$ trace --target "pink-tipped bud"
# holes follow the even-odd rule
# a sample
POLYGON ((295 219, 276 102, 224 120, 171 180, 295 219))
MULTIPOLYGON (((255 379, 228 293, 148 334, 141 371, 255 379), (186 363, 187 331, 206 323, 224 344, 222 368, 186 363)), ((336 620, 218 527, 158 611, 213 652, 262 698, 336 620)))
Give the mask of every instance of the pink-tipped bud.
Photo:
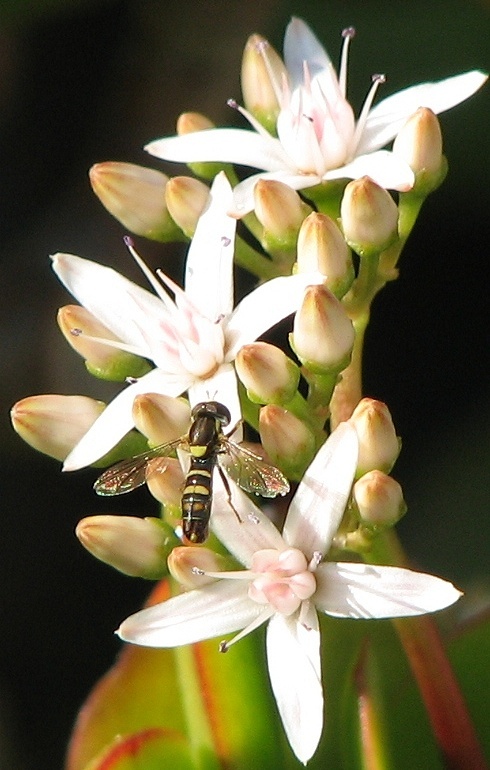
POLYGON ((11 418, 14 429, 29 445, 41 452, 58 460, 64 460, 70 452, 100 415, 105 407, 105 403, 83 396, 69 396, 48 394, 28 397, 16 403, 11 410, 11 418))
POLYGON ((341 204, 341 219, 345 238, 350 247, 361 256, 379 253, 384 250, 394 242, 398 235, 398 208, 388 192, 366 176, 349 183, 345 189, 341 204))
POLYGON ((321 213, 311 212, 303 222, 299 231, 297 251, 297 271, 303 273, 310 273, 319 272, 325 276, 325 285, 339 299, 347 292, 351 285, 355 275, 350 250, 339 228, 331 218, 321 213))
POLYGON ((209 572, 213 573, 226 571, 231 568, 230 560, 205 547, 193 546, 181 546, 173 549, 168 558, 168 569, 173 578, 186 589, 200 588, 216 579, 205 574, 209 572))
POLYGON ((325 286, 315 285, 307 287, 302 304, 295 316, 290 343, 292 348, 302 363, 311 371, 318 374, 340 372, 348 365, 355 337, 354 327, 347 315, 343 306, 340 302, 325 286))
POLYGON ((271 404, 263 407, 260 411, 259 420, 259 428, 262 444, 271 462, 282 470, 289 479, 299 480, 315 454, 315 439, 311 430, 298 418, 287 410, 279 406, 271 404))
POLYGON ((145 435, 153 446, 165 444, 178 438, 186 433, 190 425, 190 408, 186 400, 155 393, 148 393, 135 396, 133 403, 132 414, 135 424, 139 431, 145 435))
POLYGON ((390 413, 385 403, 369 398, 363 398, 356 407, 350 419, 358 435, 359 443, 358 477, 374 469, 389 473, 399 454, 401 446, 401 442, 396 433, 390 413))
POLYGON ((76 527, 76 535, 83 546, 96 558, 126 575, 153 580, 157 580, 168 574, 167 559, 172 549, 179 542, 172 529, 163 522, 155 518, 142 519, 130 516, 98 515, 82 519, 76 527))
POLYGON ((299 367, 276 346, 263 342, 255 342, 241 348, 235 360, 235 367, 238 375, 247 390, 247 394, 252 402, 263 404, 271 403, 280 404, 287 404, 293 397, 297 390, 300 374, 299 367))
POLYGON ((167 206, 170 213, 175 222, 188 237, 193 237, 199 219, 209 199, 209 189, 206 184, 194 178, 185 176, 179 176, 171 178, 166 187, 165 197, 167 206))
POLYGON ((439 121, 436 115, 429 108, 421 107, 408 119, 395 139, 393 146, 393 152, 407 162, 416 175, 415 189, 419 192, 429 193, 441 183, 446 173, 447 164, 442 154, 442 135, 439 121))
POLYGON ((119 341, 117 337, 106 327, 89 311, 82 306, 74 305, 68 305, 59 309, 57 316, 57 322, 62 333, 72 348, 85 359, 85 364, 89 372, 100 379, 123 382, 127 377, 138 377, 148 372, 150 368, 146 360, 106 344, 103 340, 119 341))
POLYGON ((306 216, 311 212, 311 208, 303 202, 297 192, 284 183, 272 180, 259 180, 254 189, 255 213, 264 228, 263 241, 266 248, 271 250, 284 249, 295 249, 297 237, 302 223, 306 216))
POLYGON ((166 507, 165 514, 170 513, 173 517, 173 523, 177 524, 181 517, 181 503, 182 491, 184 487, 185 476, 180 463, 178 459, 170 457, 168 458, 151 460, 147 472, 147 486, 151 494, 161 503, 166 507))
POLYGON ((107 210, 132 233, 163 242, 175 239, 178 231, 168 212, 165 201, 165 190, 168 179, 166 175, 157 170, 128 163, 116 162, 96 163, 89 171, 90 182, 93 190, 107 210))
POLYGON ((177 121, 176 128, 176 133, 179 135, 183 135, 203 130, 205 130, 216 127, 212 121, 202 114, 197 112, 185 112, 180 115, 177 121))
POLYGON ((281 57, 265 38, 257 34, 253 34, 249 38, 245 46, 242 60, 241 77, 242 92, 245 106, 269 132, 274 132, 280 109, 278 96, 281 92, 283 82, 287 75, 287 71, 281 57))
POLYGON ((390 476, 378 470, 373 470, 360 477, 353 487, 353 495, 356 508, 361 522, 369 528, 376 530, 395 525, 405 513, 407 509, 400 484, 390 476))

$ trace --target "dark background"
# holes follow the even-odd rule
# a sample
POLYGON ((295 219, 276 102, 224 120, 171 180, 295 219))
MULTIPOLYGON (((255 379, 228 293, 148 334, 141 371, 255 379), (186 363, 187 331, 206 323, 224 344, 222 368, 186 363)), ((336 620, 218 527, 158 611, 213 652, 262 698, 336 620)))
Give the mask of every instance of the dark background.
MULTIPOLYGON (((148 514, 154 506, 145 491, 105 506, 92 494, 93 470, 62 476, 58 463, 35 453, 12 432, 7 411, 16 400, 38 392, 81 393, 109 399, 111 388, 89 377, 56 329, 56 309, 70 300, 50 271, 47 255, 60 249, 109 263, 140 281, 122 244, 123 229, 107 214, 91 192, 86 173, 94 161, 123 160, 174 170, 145 155, 141 148, 148 140, 174 132, 175 120, 182 110, 200 110, 220 124, 237 122, 226 106, 227 97, 240 98, 239 71, 242 48, 249 34, 261 31, 281 50, 284 27, 292 13, 308 21, 337 62, 341 28, 354 23, 358 32, 351 49, 350 92, 354 104, 360 105, 373 72, 387 72, 386 94, 413 83, 442 78, 471 68, 490 68, 490 8, 474 1, 388 2, 365 0, 243 3, 233 0, 182 3, 175 0, 64 0, 0 0, 0 349, 1 373, 0 685, 0 770, 54 770, 60 766, 75 712, 95 680, 106 670, 119 646, 112 633, 122 618, 140 606, 149 585, 117 574, 85 553, 72 534, 80 517, 104 510, 148 514)), ((410 510, 399 530, 414 563, 453 579, 470 592, 486 593, 490 532, 488 477, 490 418, 488 393, 489 131, 489 87, 442 118, 450 177, 426 204, 403 255, 400 279, 376 299, 366 350, 365 393, 387 401, 404 444, 394 473, 403 485, 410 510)), ((181 278, 180 250, 139 240, 138 246, 150 262, 181 278)))

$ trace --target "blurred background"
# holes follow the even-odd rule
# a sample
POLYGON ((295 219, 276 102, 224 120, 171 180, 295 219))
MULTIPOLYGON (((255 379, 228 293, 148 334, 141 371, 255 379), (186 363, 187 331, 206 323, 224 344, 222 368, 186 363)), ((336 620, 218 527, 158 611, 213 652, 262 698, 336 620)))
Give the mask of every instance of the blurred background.
MULTIPOLYGON (((382 96, 417 82, 439 79, 475 68, 490 70, 490 5, 474 0, 410 0, 322 0, 241 2, 231 0, 0 0, 0 352, 1 367, 0 684, 0 770, 54 770, 62 767, 65 746, 77 709, 97 678, 108 668, 120 646, 112 632, 126 615, 137 609, 150 589, 147 583, 119 575, 84 552, 72 533, 83 515, 110 511, 150 515, 156 508, 145 490, 107 505, 92 494, 93 470, 62 476, 59 465, 24 445, 11 428, 7 411, 16 400, 35 393, 79 393, 110 399, 112 387, 91 378, 56 329, 56 308, 71 301, 50 270, 48 254, 61 250, 104 262, 140 281, 122 242, 123 228, 107 214, 90 190, 86 171, 98 160, 124 160, 178 173, 178 169, 149 158, 141 148, 150 140, 174 132, 176 117, 184 110, 201 110, 218 124, 237 124, 237 117, 225 104, 230 96, 240 101, 239 71, 243 46, 251 32, 261 32, 281 51, 284 28, 292 14, 309 22, 336 62, 342 27, 355 25, 358 33, 351 47, 350 97, 359 107, 375 71, 388 74, 382 96)), ((411 557, 418 567, 447 576, 471 592, 488 588, 490 412, 488 398, 488 245, 490 241, 490 91, 489 87, 441 118, 450 173, 442 188, 429 198, 403 255, 400 279, 377 297, 366 347, 365 394, 387 401, 404 444, 394 475, 403 484, 410 511, 398 530, 411 557)), ((182 249, 138 240, 138 248, 148 261, 181 279, 182 249)))

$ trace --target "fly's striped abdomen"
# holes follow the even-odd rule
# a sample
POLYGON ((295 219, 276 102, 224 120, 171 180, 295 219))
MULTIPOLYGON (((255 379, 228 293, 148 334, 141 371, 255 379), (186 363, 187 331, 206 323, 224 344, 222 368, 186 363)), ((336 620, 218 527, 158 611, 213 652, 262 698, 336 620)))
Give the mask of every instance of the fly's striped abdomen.
POLYGON ((214 454, 209 457, 201 458, 192 456, 190 469, 187 475, 185 486, 182 497, 182 507, 183 533, 186 539, 192 543, 203 543, 207 536, 211 510, 212 494, 212 474, 216 459, 214 454))

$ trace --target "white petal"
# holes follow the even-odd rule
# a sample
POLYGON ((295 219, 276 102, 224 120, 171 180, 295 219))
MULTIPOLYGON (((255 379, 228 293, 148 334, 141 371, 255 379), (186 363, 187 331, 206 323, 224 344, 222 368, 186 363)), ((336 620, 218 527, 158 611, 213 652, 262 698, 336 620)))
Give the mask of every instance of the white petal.
POLYGON ((304 63, 306 62, 312 78, 330 68, 331 61, 326 51, 306 23, 299 18, 293 17, 286 30, 284 41, 284 56, 285 64, 292 81, 292 87, 294 88, 303 83, 304 75, 304 63))
POLYGON ((248 585, 246 581, 219 580, 200 589, 191 591, 149 608, 143 610, 127 618, 116 632, 123 640, 144 646, 169 647, 187 644, 233 632, 245 627, 263 612, 263 607, 250 600, 247 595, 248 585))
POLYGON ((223 317, 230 314, 233 308, 233 261, 236 220, 226 214, 231 207, 232 197, 231 187, 224 173, 220 173, 215 179, 210 192, 210 202, 200 218, 187 255, 185 282, 185 289, 189 299, 202 315, 214 322, 223 317))
POLYGON ((271 684, 288 739, 295 754, 301 762, 306 763, 314 753, 319 743, 323 726, 323 697, 320 670, 320 635, 317 621, 315 627, 307 629, 292 618, 276 614, 269 622, 267 630, 267 657, 271 684))
POLYGON ((132 415, 132 407, 135 396, 143 393, 154 392, 177 397, 186 389, 190 383, 182 378, 166 374, 158 369, 154 369, 134 383, 128 386, 111 401, 91 427, 66 458, 63 468, 66 471, 73 471, 89 465, 102 457, 114 447, 134 426, 132 415))
POLYGON ((429 82, 410 87, 394 94, 383 100, 370 111, 358 148, 358 154, 371 151, 385 145, 395 137, 407 119, 420 107, 427 107, 437 114, 449 109, 470 97, 487 81, 488 74, 475 70, 436 82, 429 82))
POLYGON ((254 188, 258 181, 262 179, 282 182, 295 190, 299 190, 306 189, 321 183, 322 178, 313 174, 300 174, 294 167, 291 160, 289 159, 281 171, 265 172, 248 177, 241 182, 234 188, 233 195, 233 204, 230 210, 231 215, 238 218, 242 217, 254 209, 255 204, 254 199, 254 188))
POLYGON ((213 376, 205 380, 199 379, 189 388, 189 400, 191 407, 203 401, 214 400, 224 404, 230 412, 231 418, 230 426, 225 431, 227 434, 232 427, 237 426, 237 431, 233 433, 233 440, 238 443, 242 440, 243 431, 241 423, 242 417, 240 403, 238 393, 238 384, 235 370, 231 364, 223 364, 213 376))
POLYGON ((230 128, 216 128, 157 140, 144 147, 149 153, 165 160, 185 163, 210 161, 235 163, 268 170, 277 170, 284 166, 284 154, 280 142, 273 137, 268 137, 249 130, 230 128))
POLYGON ((287 546, 277 528, 267 517, 234 482, 229 481, 234 511, 230 505, 228 494, 218 473, 215 473, 211 520, 211 529, 234 557, 247 567, 251 567, 253 554, 259 550, 271 548, 279 550, 285 550, 287 546))
POLYGON ((357 179, 367 175, 383 188, 401 191, 406 191, 412 188, 415 178, 414 173, 406 162, 390 151, 380 150, 380 151, 358 156, 351 162, 337 169, 329 171, 324 175, 323 180, 329 180, 345 178, 357 179))
POLYGON ((350 492, 357 464, 359 443, 357 435, 350 423, 344 422, 339 425, 322 446, 306 471, 290 504, 283 530, 283 536, 288 544, 301 550, 310 559, 315 552, 326 553, 339 526, 350 492))
POLYGON ((68 290, 79 302, 123 341, 141 348, 141 355, 148 357, 148 351, 139 328, 132 320, 135 309, 135 303, 150 316, 161 316, 164 312, 162 302, 154 295, 130 281, 113 269, 71 254, 57 254, 52 257, 53 270, 68 290))
POLYGON ((462 594, 449 582, 434 576, 402 568, 350 563, 323 563, 318 568, 315 574, 317 578, 317 591, 314 598, 317 608, 330 615, 361 619, 412 616, 440 610, 454 603, 462 594))
POLYGON ((322 282, 322 275, 313 273, 274 278, 261 285, 249 294, 239 303, 226 323, 224 328, 225 336, 226 360, 233 360, 241 347, 255 340, 268 329, 297 310, 302 302, 305 290, 308 285, 318 284, 322 282))

